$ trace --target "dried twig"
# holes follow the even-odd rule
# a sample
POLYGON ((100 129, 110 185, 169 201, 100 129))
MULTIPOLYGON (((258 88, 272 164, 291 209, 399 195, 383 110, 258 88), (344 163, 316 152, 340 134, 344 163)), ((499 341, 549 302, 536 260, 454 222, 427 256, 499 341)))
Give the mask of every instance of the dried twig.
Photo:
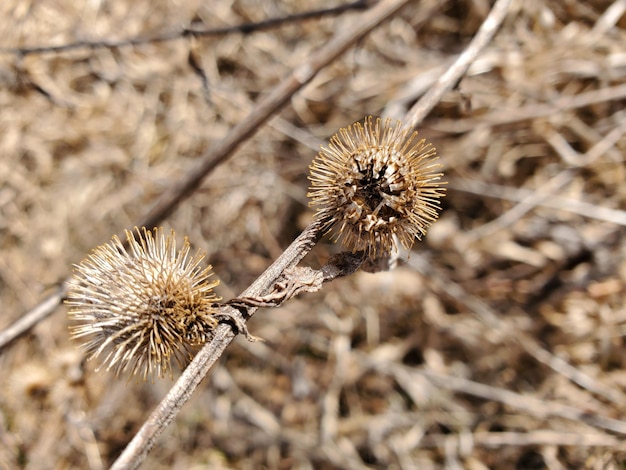
MULTIPOLYGON (((143 425, 114 464, 111 469, 127 469, 136 468, 140 465, 160 434, 174 418, 180 409, 189 399, 195 390, 211 368, 234 338, 236 334, 228 324, 221 324, 216 328, 214 339, 201 349, 162 401, 143 425)), ((284 252, 251 286, 242 293, 242 297, 257 297, 269 294, 272 288, 284 271, 297 265, 300 260, 305 256, 320 238, 323 222, 315 221, 305 229, 302 233, 284 252)), ((241 315, 240 311, 229 305, 224 305, 221 310, 226 314, 234 317, 241 315)), ((253 315, 258 307, 247 307, 244 314, 248 317, 253 315)))
POLYGON ((557 417, 579 422, 598 428, 621 434, 626 434, 626 422, 615 419, 597 415, 588 411, 552 401, 542 400, 532 397, 519 394, 508 390, 495 387, 458 377, 440 374, 429 371, 409 371, 405 366, 391 365, 393 373, 399 373, 413 375, 422 375, 439 387, 475 396, 489 400, 503 403, 515 409, 522 410, 541 419, 552 417, 557 417))
POLYGON ((444 94, 453 88, 464 75, 471 64, 491 40, 504 20, 511 4, 511 0, 497 0, 489 14, 468 46, 447 70, 409 111, 406 118, 407 126, 417 127, 434 107, 438 104, 444 94))
POLYGON ((464 239, 465 243, 470 244, 478 240, 483 239, 496 232, 506 227, 511 225, 542 202, 550 198, 557 192, 571 182, 573 174, 573 170, 567 169, 557 174, 535 191, 534 191, 525 199, 493 220, 484 224, 469 232, 464 239))
POLYGON ((64 283, 55 288, 53 292, 35 307, 24 314, 15 322, 0 332, 0 351, 11 342, 28 331, 41 321, 46 318, 59 306, 66 294, 66 288, 64 283))
POLYGON ((232 307, 247 309, 251 307, 259 308, 268 307, 277 307, 299 294, 303 292, 314 292, 320 289, 324 282, 328 282, 338 277, 346 276, 355 273, 366 259, 366 254, 362 252, 353 253, 349 252, 342 252, 329 258, 328 262, 319 270, 314 270, 310 268, 293 266, 285 269, 275 283, 270 294, 255 297, 243 295, 226 303, 232 307))
POLYGON ((418 369, 385 360, 373 359, 370 356, 358 353, 357 356, 362 364, 367 368, 374 369, 382 373, 392 375, 400 384, 409 384, 415 382, 418 378, 425 377, 437 387, 482 398, 487 400, 499 402, 518 410, 522 410, 537 418, 544 419, 550 417, 557 417, 579 422, 601 429, 626 435, 626 421, 601 416, 594 413, 557 402, 544 400, 519 394, 508 390, 484 384, 463 378, 439 373, 430 370, 418 369))
POLYGON ((463 450, 467 449, 467 445, 474 447, 500 448, 514 446, 545 446, 606 447, 623 450, 625 446, 622 440, 609 434, 592 433, 562 432, 548 429, 523 432, 478 432, 466 435, 440 434, 424 436, 419 443, 419 447, 424 448, 449 446, 451 441, 455 442, 455 447, 461 448, 464 443, 463 450), (461 439, 466 439, 462 444, 461 439))
POLYGON ((611 6, 609 6, 596 22, 591 32, 592 35, 597 37, 607 33, 619 20, 623 15, 626 10, 626 0, 615 0, 611 6))
POLYGON ((53 46, 43 46, 0 48, 0 54, 11 54, 23 56, 37 54, 58 53, 81 49, 111 49, 172 41, 192 37, 217 37, 235 33, 248 34, 278 27, 293 22, 338 15, 351 10, 358 10, 367 8, 372 3, 368 0, 359 0, 334 7, 297 13, 281 17, 273 18, 258 22, 253 22, 232 26, 216 28, 201 28, 194 26, 190 26, 152 36, 113 40, 102 39, 96 40, 84 40, 53 46))

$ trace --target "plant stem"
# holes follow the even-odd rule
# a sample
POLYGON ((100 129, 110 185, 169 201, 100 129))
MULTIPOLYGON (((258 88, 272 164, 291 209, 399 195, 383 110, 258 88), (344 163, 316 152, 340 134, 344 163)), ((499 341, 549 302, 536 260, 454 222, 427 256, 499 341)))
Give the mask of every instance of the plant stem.
MULTIPOLYGON (((142 426, 110 469, 135 469, 141 464, 159 436, 171 422, 184 404, 188 401, 193 393, 212 367, 235 337, 231 326, 222 323, 216 328, 214 338, 201 349, 165 397, 142 426)), ((240 296, 245 297, 256 297, 268 294, 284 271, 297 265, 315 245, 322 235, 323 220, 314 219, 273 264, 266 269, 240 296)), ((233 316, 242 315, 238 310, 228 305, 224 305, 222 309, 233 316)), ((248 316, 252 316, 258 308, 250 307, 247 311, 248 316)))
POLYGON ((406 125, 414 128, 420 125, 423 120, 440 101, 444 94, 453 88, 464 75, 471 64, 492 39, 504 20, 509 9, 512 0, 497 0, 490 12, 483 22, 479 30, 470 43, 443 75, 439 78, 408 112, 406 116, 406 125))

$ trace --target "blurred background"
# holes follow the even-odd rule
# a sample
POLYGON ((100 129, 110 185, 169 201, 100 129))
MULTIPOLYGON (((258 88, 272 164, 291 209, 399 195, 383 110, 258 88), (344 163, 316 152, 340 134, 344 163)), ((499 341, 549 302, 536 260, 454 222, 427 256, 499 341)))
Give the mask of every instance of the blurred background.
MULTIPOLYGON (((420 134, 435 143, 444 165, 448 191, 440 219, 399 268, 379 274, 358 273, 293 300, 281 308, 257 312, 248 326, 264 343, 237 338, 149 455, 144 469, 243 468, 506 469, 625 468, 626 386, 624 335, 626 331, 626 163, 626 31, 625 2, 596 0, 515 1, 501 30, 453 91, 447 94, 420 127, 420 134)), ((163 35, 186 27, 221 28, 328 7, 324 1, 178 0, 3 1, 0 5, 0 248, 0 331, 44 299, 92 248, 140 222, 162 192, 175 183, 288 74, 359 17, 358 10, 244 34, 235 32, 211 38, 184 38, 119 47, 93 47, 25 53, 18 48, 58 46, 79 41, 117 41, 163 35)), ((400 118, 466 47, 492 6, 488 0, 414 1, 321 72, 161 223, 205 252, 221 281, 217 292, 227 300, 244 290, 286 247, 313 216, 306 199, 308 164, 335 131, 371 114, 400 118)), ((169 379, 146 383, 95 370, 68 336, 65 306, 61 306, 48 318, 0 352, 0 468, 59 469, 109 467, 173 383, 169 379)), ((317 267, 340 248, 325 240, 304 261, 317 267)))

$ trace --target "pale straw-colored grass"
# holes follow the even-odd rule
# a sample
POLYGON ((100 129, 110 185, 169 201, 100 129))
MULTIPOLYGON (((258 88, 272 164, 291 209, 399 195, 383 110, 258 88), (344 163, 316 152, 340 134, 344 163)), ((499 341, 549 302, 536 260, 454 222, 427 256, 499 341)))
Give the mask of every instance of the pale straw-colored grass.
MULTIPOLYGON (((266 342, 235 341, 147 458, 145 468, 365 468, 621 468, 624 460, 626 280, 624 221, 626 168, 624 126, 626 21, 623 1, 514 1, 506 21, 454 91, 448 92, 423 122, 419 134, 435 144, 449 182, 444 211, 405 264, 389 273, 360 274, 328 284, 320 293, 303 295, 281 308, 257 312, 248 328, 266 342)), ((353 22, 357 12, 246 34, 176 40, 123 48, 92 48, 21 56, 5 51, 0 53, 0 331, 42 301, 91 249, 139 223, 161 194, 198 162, 204 152, 230 132, 277 83, 353 22)), ((323 70, 272 119, 215 170, 163 223, 204 251, 222 283, 217 293, 228 300, 246 288, 312 218, 307 203, 307 169, 318 149, 336 131, 370 114, 400 118, 464 50, 489 11, 489 2, 413 2, 323 70)), ((104 468, 112 463, 171 386, 171 381, 138 383, 94 370, 68 337, 64 306, 0 351, 0 468, 104 468)), ((208 27, 222 27, 327 6, 324 2, 139 2, 7 0, 0 5, 0 48, 51 45, 102 38, 115 40, 175 31, 195 18, 208 27)), ((323 242, 307 259, 319 266, 338 247, 323 242)))

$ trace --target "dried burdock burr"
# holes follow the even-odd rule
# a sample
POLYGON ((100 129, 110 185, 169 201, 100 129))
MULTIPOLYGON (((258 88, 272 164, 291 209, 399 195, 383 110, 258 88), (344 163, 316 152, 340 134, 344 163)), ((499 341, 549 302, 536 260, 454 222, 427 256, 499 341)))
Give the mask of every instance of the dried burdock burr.
POLYGON ((358 122, 342 129, 330 139, 329 145, 321 149, 310 167, 310 205, 316 209, 316 217, 326 221, 325 231, 331 232, 334 239, 343 243, 346 248, 354 252, 363 250, 371 257, 388 255, 396 249, 396 239, 407 249, 411 248, 416 238, 421 239, 430 224, 436 220, 440 207, 440 198, 446 193, 441 186, 441 165, 436 163, 437 157, 435 148, 423 139, 417 140, 417 132, 403 126, 401 122, 369 117, 362 124, 358 122))
POLYGON ((115 235, 111 242, 95 249, 89 256, 76 266, 69 288, 66 302, 69 306, 70 334, 83 343, 89 358, 99 358, 107 369, 112 369, 117 373, 127 371, 144 377, 171 375, 172 360, 176 360, 181 365, 187 360, 192 349, 210 340, 217 323, 215 302, 220 300, 212 291, 219 281, 211 279, 211 267, 202 267, 203 254, 199 252, 191 256, 189 242, 185 239, 182 248, 177 252, 174 232, 166 236, 161 229, 148 230, 135 228, 135 232, 126 231, 128 250, 115 235))

